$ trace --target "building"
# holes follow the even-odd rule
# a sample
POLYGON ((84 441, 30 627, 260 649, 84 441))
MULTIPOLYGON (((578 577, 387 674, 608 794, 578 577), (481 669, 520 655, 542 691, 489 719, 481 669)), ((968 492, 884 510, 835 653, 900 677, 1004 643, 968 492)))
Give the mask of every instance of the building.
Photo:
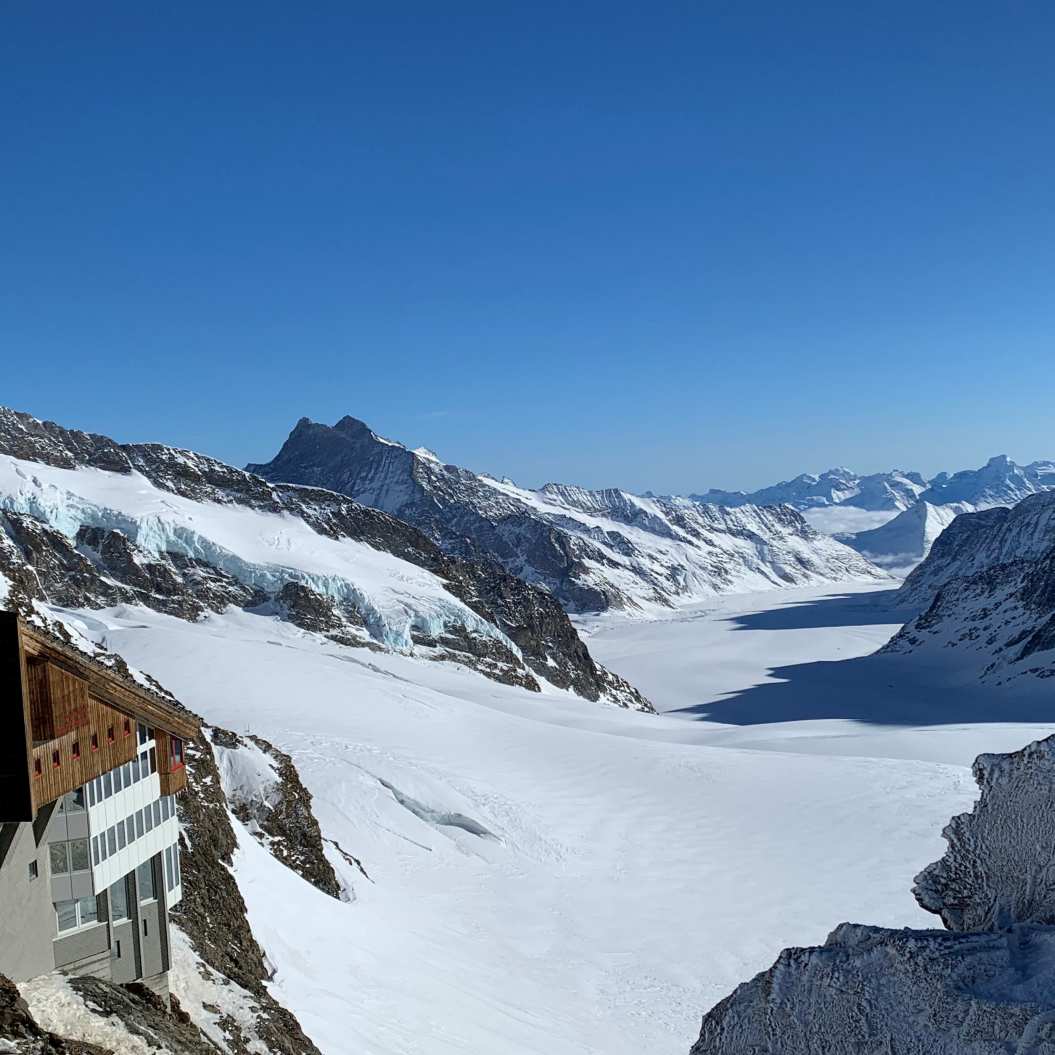
POLYGON ((0 612, 0 972, 18 982, 53 970, 96 975, 118 982, 141 981, 166 997, 169 962, 168 912, 182 897, 175 796, 185 789, 184 742, 198 734, 198 723, 189 713, 9 613, 0 612))

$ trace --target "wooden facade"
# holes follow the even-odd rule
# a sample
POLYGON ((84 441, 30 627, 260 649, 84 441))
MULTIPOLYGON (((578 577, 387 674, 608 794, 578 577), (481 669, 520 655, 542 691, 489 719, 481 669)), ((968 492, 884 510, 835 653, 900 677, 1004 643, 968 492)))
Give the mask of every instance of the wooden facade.
POLYGON ((7 739, 0 749, 0 821, 31 821, 42 806, 136 757, 138 749, 137 722, 154 728, 162 794, 171 794, 187 786, 180 745, 198 734, 197 719, 157 695, 133 685, 71 647, 26 624, 10 613, 0 613, 0 693, 0 731, 7 739), (173 743, 180 758, 174 758, 173 743))
POLYGON ((157 770, 160 782, 161 795, 174 794, 186 788, 187 778, 183 755, 182 740, 171 735, 163 730, 157 729, 155 733, 157 749, 157 770), (175 755, 179 751, 179 758, 175 755))

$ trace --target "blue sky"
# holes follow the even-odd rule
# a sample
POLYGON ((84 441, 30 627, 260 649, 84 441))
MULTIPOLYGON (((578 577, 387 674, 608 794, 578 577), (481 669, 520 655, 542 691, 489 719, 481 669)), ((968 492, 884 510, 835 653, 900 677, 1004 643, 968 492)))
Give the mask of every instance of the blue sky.
POLYGON ((666 491, 757 485, 840 462, 859 468, 956 469, 1003 451, 1020 460, 1055 456, 1051 409, 1055 384, 1055 9, 1049 4, 547 4, 129 4, 101 3, 9 6, 1 36, 0 402, 124 440, 157 440, 202 450, 236 463, 269 458, 300 415, 330 422, 350 412, 391 437, 435 448, 445 459, 538 485, 548 479, 666 491))

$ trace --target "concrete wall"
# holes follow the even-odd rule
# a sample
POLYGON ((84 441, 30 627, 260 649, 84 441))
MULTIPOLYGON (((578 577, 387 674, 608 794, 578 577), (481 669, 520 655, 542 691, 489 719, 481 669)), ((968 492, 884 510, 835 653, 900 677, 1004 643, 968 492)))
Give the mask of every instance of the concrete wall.
POLYGON ((0 971, 15 981, 23 981, 55 968, 51 941, 55 931, 54 911, 52 907, 45 847, 37 848, 32 823, 20 823, 15 830, 0 868, 0 971), (35 861, 39 875, 34 879, 29 878, 29 864, 35 861))

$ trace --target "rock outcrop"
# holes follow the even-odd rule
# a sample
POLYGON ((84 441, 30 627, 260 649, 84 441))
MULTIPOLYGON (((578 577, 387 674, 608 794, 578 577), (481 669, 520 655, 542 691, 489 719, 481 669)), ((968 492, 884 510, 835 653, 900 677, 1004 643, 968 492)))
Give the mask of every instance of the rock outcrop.
POLYGON ((34 1018, 26 1001, 21 995, 17 986, 5 976, 0 975, 0 1053, 24 1055, 116 1055, 111 1049, 81 1041, 64 1038, 41 1027, 34 1018))
POLYGON ((836 928, 822 947, 784 950, 772 967, 738 988, 706 1014, 692 1055, 855 1055, 866 1052, 906 1055, 1055 1055, 1055 879, 1050 851, 1055 839, 1055 740, 1054 736, 1007 755, 980 755, 973 769, 982 793, 972 813, 955 817, 945 830, 947 854, 916 877, 914 892, 922 907, 939 915, 949 930, 896 930, 845 923, 836 928))
POLYGON ((206 732, 213 746, 224 794, 230 809, 271 854, 317 888, 335 898, 349 897, 325 855, 320 828, 311 808, 312 797, 303 784, 290 756, 263 738, 253 735, 242 736, 217 727, 209 727, 206 732))

